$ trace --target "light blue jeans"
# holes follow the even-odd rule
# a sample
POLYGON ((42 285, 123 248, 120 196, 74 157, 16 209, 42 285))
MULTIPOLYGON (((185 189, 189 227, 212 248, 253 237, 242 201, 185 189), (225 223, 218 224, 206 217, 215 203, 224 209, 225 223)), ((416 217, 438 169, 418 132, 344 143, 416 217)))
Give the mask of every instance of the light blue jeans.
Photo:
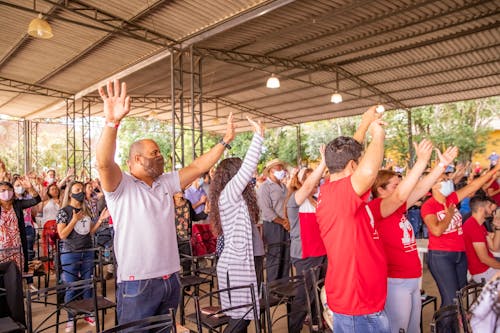
POLYGON ((402 327, 406 333, 418 333, 420 332, 421 298, 419 284, 419 278, 406 279, 396 278, 388 278, 388 293, 385 308, 389 321, 391 333, 398 333, 402 327))
POLYGON ((389 333, 390 331, 388 318, 384 310, 376 313, 365 315, 358 315, 356 316, 339 314, 334 312, 333 317, 334 325, 333 332, 338 333, 389 333))

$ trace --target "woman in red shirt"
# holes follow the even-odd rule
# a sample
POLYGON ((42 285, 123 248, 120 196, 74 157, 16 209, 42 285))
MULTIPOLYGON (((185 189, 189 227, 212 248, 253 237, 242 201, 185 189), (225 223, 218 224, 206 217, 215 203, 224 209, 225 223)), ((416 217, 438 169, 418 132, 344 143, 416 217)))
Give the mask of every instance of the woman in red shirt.
POLYGON ((453 304, 453 299, 457 291, 465 286, 467 282, 467 265, 462 227, 462 217, 456 206, 461 200, 479 190, 485 183, 491 179, 499 169, 500 165, 497 166, 458 191, 453 191, 453 184, 451 180, 447 180, 443 176, 432 188, 432 197, 422 205, 421 212, 422 217, 429 230, 429 240, 428 263, 429 269, 437 284, 442 300, 441 306, 453 304))
POLYGON ((446 166, 457 156, 458 150, 455 146, 448 149, 443 155, 438 151, 440 162, 428 175, 419 181, 420 177, 426 168, 432 152, 432 143, 424 139, 416 148, 417 160, 413 168, 402 181, 396 172, 385 170, 380 170, 372 188, 373 199, 368 206, 379 205, 382 219, 376 222, 377 229, 383 244, 388 266, 388 282, 387 297, 385 308, 389 321, 391 332, 398 333, 402 328, 407 333, 419 332, 421 302, 420 295, 419 280, 422 274, 421 265, 417 250, 417 246, 412 226, 405 215, 407 208, 410 207, 426 193, 445 170, 446 166))

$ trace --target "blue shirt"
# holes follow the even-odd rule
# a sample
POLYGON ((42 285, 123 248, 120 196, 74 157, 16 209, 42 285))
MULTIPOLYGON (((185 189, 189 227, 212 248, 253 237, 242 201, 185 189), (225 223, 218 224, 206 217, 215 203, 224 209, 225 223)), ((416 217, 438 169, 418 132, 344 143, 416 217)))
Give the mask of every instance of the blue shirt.
MULTIPOLYGON (((205 195, 206 197, 206 193, 201 186, 198 190, 196 187, 192 185, 185 191, 185 198, 189 200, 192 204, 193 206, 198 202, 199 202, 202 196, 205 195)), ((196 213, 197 214, 198 214, 204 211, 205 205, 206 204, 201 204, 201 205, 197 207, 194 209, 196 213)))

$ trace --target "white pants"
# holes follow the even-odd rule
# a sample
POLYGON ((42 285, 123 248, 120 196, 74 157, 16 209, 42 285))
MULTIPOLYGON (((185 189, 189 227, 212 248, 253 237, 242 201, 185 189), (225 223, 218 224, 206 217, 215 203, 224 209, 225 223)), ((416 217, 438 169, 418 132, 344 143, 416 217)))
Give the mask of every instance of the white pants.
POLYGON ((472 275, 472 279, 476 282, 480 283, 483 278, 485 279, 485 282, 487 282, 491 280, 491 279, 499 270, 489 267, 485 272, 478 274, 472 275))
POLYGON ((398 333, 402 327, 406 333, 420 333, 421 297, 419 283, 420 278, 403 279, 397 278, 388 278, 388 287, 387 298, 385 306, 385 310, 388 316, 391 333, 398 333))

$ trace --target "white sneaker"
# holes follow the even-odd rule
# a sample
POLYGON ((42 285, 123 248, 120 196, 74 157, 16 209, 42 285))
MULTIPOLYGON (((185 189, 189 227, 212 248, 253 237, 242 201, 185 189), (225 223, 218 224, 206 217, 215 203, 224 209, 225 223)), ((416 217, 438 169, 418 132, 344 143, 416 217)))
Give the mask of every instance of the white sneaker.
POLYGON ((74 332, 73 331, 74 325, 73 321, 70 321, 66 323, 66 325, 65 332, 68 333, 74 332))
POLYGON ((38 288, 33 285, 35 284, 29 284, 29 289, 34 292, 38 291, 38 288))

